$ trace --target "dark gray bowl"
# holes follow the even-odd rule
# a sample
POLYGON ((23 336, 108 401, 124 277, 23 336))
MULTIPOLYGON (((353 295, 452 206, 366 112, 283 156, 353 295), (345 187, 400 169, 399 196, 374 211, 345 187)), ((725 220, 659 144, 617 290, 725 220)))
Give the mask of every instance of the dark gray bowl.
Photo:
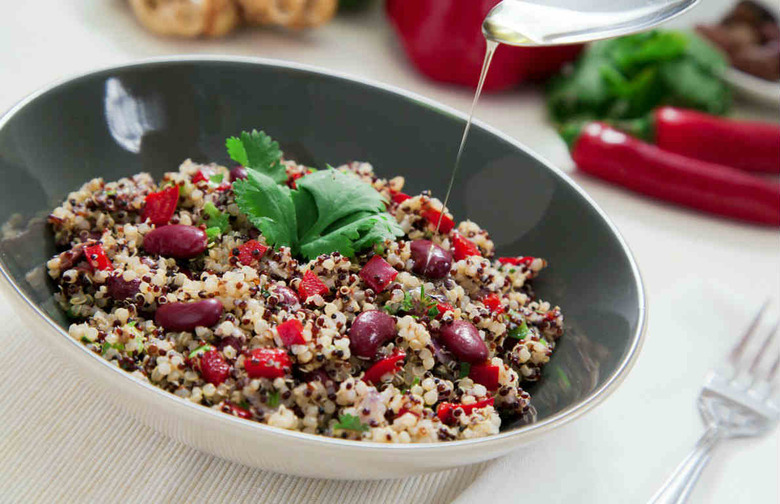
MULTIPOLYGON (((67 328, 68 321, 53 303, 43 265, 56 251, 42 218, 68 194, 96 175, 111 180, 145 170, 156 176, 176 169, 183 159, 227 161, 224 145, 226 137, 251 128, 263 129, 279 140, 288 157, 317 167, 359 159, 371 162, 380 176, 405 175, 410 193, 428 189, 442 198, 464 124, 464 115, 410 93, 309 68, 284 63, 242 59, 191 58, 146 62, 97 72, 64 82, 30 97, 0 120, 0 224, 13 222, 16 232, 0 241, 0 267, 16 292, 10 296, 32 308, 35 321, 49 321, 45 333, 71 345, 71 353, 90 356, 76 367, 98 367, 102 360, 51 327, 67 328)), ((538 416, 531 425, 509 425, 494 439, 447 443, 451 447, 470 444, 484 448, 479 456, 430 463, 424 467, 407 466, 405 473, 437 468, 494 456, 517 444, 507 441, 530 437, 578 416, 601 400, 622 380, 639 352, 645 318, 645 302, 639 273, 626 245, 605 215, 574 182, 512 139, 476 121, 468 142, 449 207, 458 219, 470 218, 489 230, 501 255, 529 255, 545 257, 551 265, 535 283, 537 295, 563 307, 567 330, 539 384, 530 389, 538 416)), ((203 446, 179 432, 179 437, 189 443, 263 468, 274 465, 203 446)), ((277 470, 334 477, 333 473, 302 470, 293 463, 277 470)), ((127 382, 136 381, 120 370, 104 366, 127 382)), ((171 404, 185 401, 158 391, 171 404)), ((216 415, 225 425, 237 423, 226 415, 216 415)), ((140 398, 157 390, 144 385, 140 398)), ((274 429, 250 423, 255 431, 274 429)), ((296 439, 316 437, 285 432, 296 439)), ((334 439, 324 444, 345 444, 334 439)), ((373 476, 360 468, 363 477, 373 476)))

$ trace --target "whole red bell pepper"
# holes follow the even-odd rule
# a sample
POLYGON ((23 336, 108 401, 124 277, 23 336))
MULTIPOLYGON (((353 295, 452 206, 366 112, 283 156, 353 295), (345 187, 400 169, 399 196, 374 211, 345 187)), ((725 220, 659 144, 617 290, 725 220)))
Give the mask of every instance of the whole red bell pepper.
MULTIPOLYGON (((386 11, 401 40, 404 50, 418 70, 432 79, 476 88, 486 49, 486 44, 481 28, 485 15, 501 0, 387 0, 386 11)), ((575 58, 582 49, 580 45, 529 48, 501 45, 495 53, 484 86, 485 91, 506 89, 524 80, 545 78, 553 74, 566 62, 575 58)))

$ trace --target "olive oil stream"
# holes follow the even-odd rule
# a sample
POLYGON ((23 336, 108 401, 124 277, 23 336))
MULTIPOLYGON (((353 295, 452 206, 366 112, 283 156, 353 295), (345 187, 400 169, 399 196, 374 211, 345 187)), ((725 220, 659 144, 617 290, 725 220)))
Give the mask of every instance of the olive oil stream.
MULTIPOLYGON (((463 133, 457 153, 455 163, 451 175, 443 204, 443 208, 436 225, 435 233, 437 233, 441 224, 447 204, 449 200, 458 169, 459 168, 462 156, 473 118, 474 112, 480 96, 490 65, 493 56, 498 45, 497 41, 486 39, 487 46, 479 80, 471 106, 468 119, 465 127, 463 133)), ((430 252, 428 258, 430 261, 430 252)))
MULTIPOLYGON (((442 220, 444 216, 461 160, 470 129, 474 114, 475 109, 481 94, 482 89, 489 69, 492 58, 498 45, 497 41, 486 39, 487 45, 480 76, 473 100, 471 106, 468 119, 463 132, 443 203, 443 207, 436 224, 435 233, 438 233, 442 220)), ((428 252, 424 269, 428 269, 434 249, 432 246, 428 252)))

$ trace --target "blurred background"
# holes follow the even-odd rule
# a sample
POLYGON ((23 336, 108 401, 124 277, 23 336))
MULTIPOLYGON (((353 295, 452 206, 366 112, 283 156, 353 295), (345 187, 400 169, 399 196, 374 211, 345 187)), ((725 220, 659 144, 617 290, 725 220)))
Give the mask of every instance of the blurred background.
MULTIPOLYGON (((496 0, 455 1, 451 0, 183 0, 83 0, 73 1, 41 0, 37 2, 8 2, 0 38, 4 48, 1 68, 5 77, 0 102, 3 110, 38 87, 81 72, 143 58, 181 54, 225 54, 282 59, 319 66, 369 78, 411 90, 461 110, 467 110, 473 94, 462 84, 476 81, 484 44, 476 26, 496 0), (445 41, 443 22, 458 29, 457 34, 445 41), (419 33, 423 28, 430 33, 424 37, 419 33)), ((566 148, 550 125, 542 92, 543 82, 564 62, 576 56, 577 48, 556 49, 531 62, 528 55, 506 53, 524 51, 503 46, 498 53, 487 86, 503 90, 490 93, 479 105, 476 116, 532 147, 561 168, 572 166, 566 148)), ((718 39, 747 44, 778 31, 762 27, 766 35, 756 35, 745 25, 739 26, 734 37, 716 31, 715 26, 737 5, 733 0, 703 0, 698 6, 666 27, 691 29, 700 24, 710 25, 709 34, 718 39)), ((771 103, 741 100, 737 115, 777 120, 777 107, 771 103)), ((780 43, 776 40, 764 52, 774 59, 774 70, 778 69, 780 43)), ((780 101, 780 86, 775 85, 775 93, 780 101)))

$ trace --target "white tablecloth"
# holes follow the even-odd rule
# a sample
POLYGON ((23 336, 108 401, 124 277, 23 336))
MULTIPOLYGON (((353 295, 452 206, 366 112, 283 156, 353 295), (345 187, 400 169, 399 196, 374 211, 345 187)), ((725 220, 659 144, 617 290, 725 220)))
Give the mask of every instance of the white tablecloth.
MULTIPOLYGON (((486 464, 398 481, 364 482, 332 482, 281 476, 244 467, 196 452, 168 439, 88 396, 85 384, 40 348, 39 340, 22 326, 0 293, 0 384, 0 502, 199 502, 448 503, 462 493, 460 502, 589 502, 642 502, 649 497, 700 434, 701 424, 693 404, 705 371, 730 345, 759 298, 780 295, 780 235, 775 231, 727 222, 646 200, 574 173, 575 178, 612 217, 634 251, 645 279, 651 309, 646 348, 628 379, 606 403, 582 419, 484 471, 486 464)), ((318 31, 295 36, 271 31, 248 31, 215 41, 186 41, 155 38, 136 26, 123 0, 41 0, 37 2, 5 2, 0 23, 1 111, 40 86, 75 73, 150 56, 187 53, 221 53, 273 57, 323 66, 401 86, 465 111, 469 107, 470 92, 430 83, 409 68, 378 8, 366 14, 342 18, 318 31)), ((735 442, 718 452, 693 496, 693 502, 731 503, 777 503, 778 432, 766 438, 735 442)), ((537 88, 529 87, 498 95, 486 96, 479 105, 477 117, 528 144, 562 168, 572 168, 563 144, 544 122, 544 107, 537 88)), ((675 22, 679 25, 691 24, 691 17, 716 18, 727 0, 705 0, 696 12, 675 22)), ((742 104, 738 113, 777 120, 777 114, 742 104)))

